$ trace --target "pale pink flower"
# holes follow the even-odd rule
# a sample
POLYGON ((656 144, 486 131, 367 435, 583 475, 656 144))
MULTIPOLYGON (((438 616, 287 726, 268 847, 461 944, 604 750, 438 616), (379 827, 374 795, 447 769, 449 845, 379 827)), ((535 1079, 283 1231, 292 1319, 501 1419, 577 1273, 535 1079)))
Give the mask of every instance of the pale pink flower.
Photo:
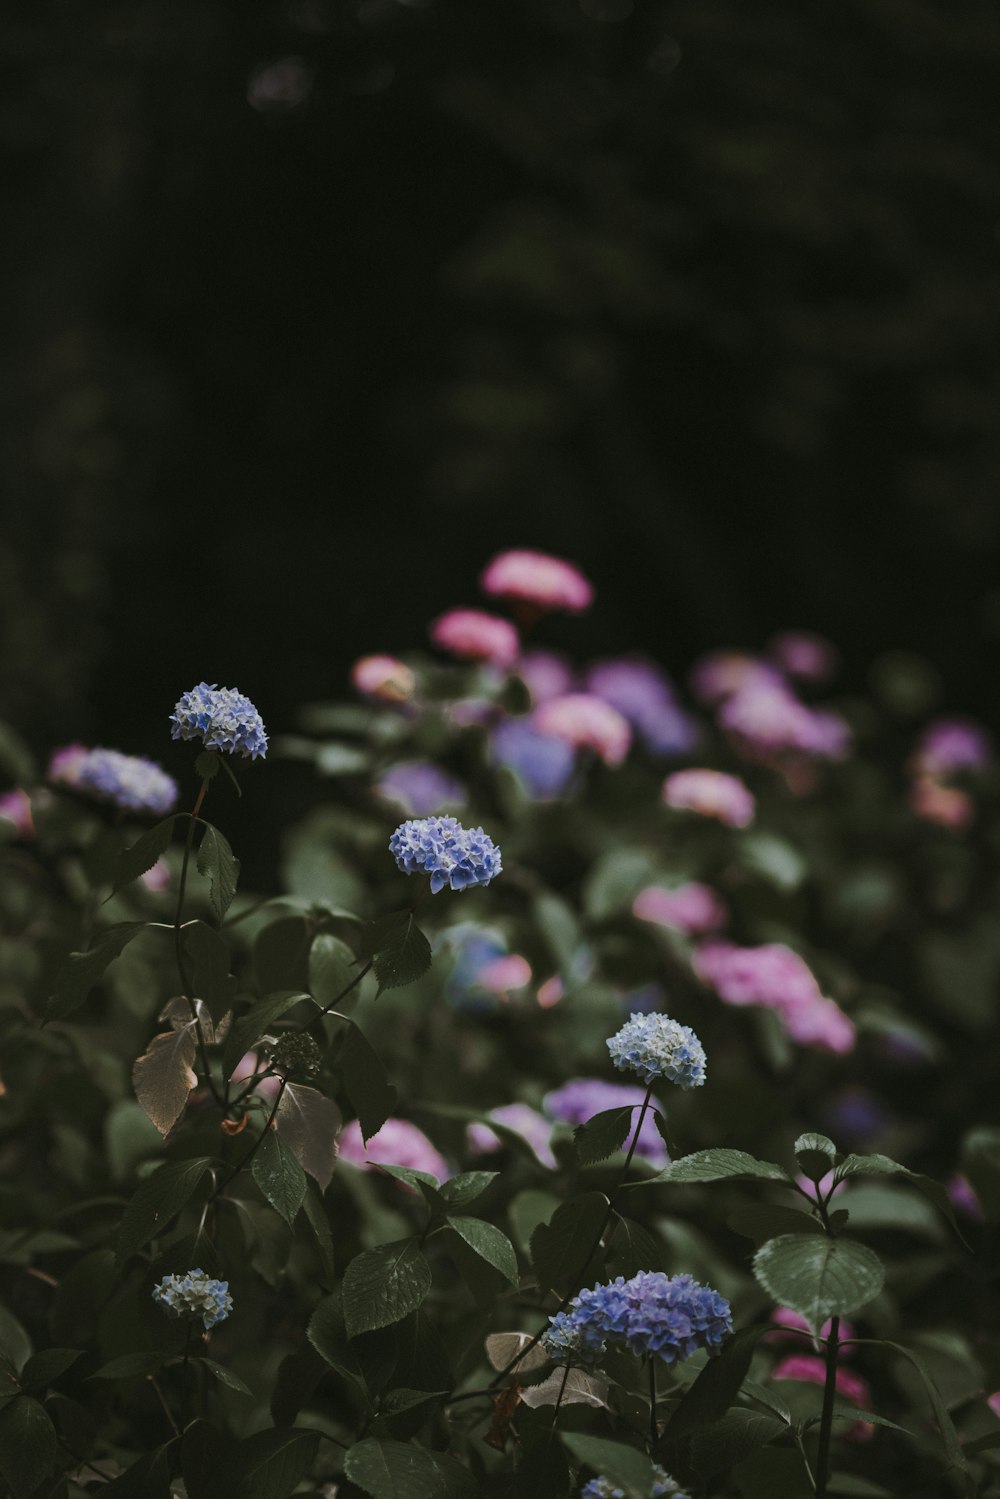
POLYGON ((402 662, 390 655, 376 654, 363 657, 355 662, 351 669, 351 681, 356 690, 364 696, 390 703, 405 702, 413 696, 416 680, 413 671, 402 662))
POLYGON ((160 893, 169 888, 171 881, 170 870, 167 861, 161 858, 147 871, 141 877, 143 885, 150 891, 154 893, 160 893))
POLYGON ((527 687, 532 703, 537 705, 551 698, 566 694, 571 690, 574 678, 572 667, 565 657, 557 653, 540 649, 526 652, 519 661, 517 671, 527 687))
POLYGON ((35 831, 32 816, 31 802, 26 792, 20 788, 16 788, 0 796, 0 817, 12 825, 18 838, 25 839, 33 839, 35 831))
POLYGON ((817 1046, 841 1055, 853 1050, 856 1037, 854 1024, 831 999, 822 994, 815 976, 801 957, 784 944, 765 944, 753 947, 740 947, 725 941, 703 943, 694 954, 693 965, 696 974, 714 989, 724 1002, 735 1005, 759 1005, 776 1011, 790 1037, 799 1044, 817 1046))
POLYGON ((49 763, 47 775, 50 782, 75 787, 78 783, 80 769, 89 752, 85 745, 74 743, 53 751, 49 763))
POLYGON ((430 627, 430 636, 434 644, 458 658, 488 662, 501 667, 508 667, 517 659, 520 648, 518 632, 510 621, 473 609, 453 609, 440 616, 430 627))
POLYGON ((475 974, 475 983, 490 992, 505 998, 508 991, 524 988, 532 981, 532 970, 530 965, 524 957, 515 953, 497 957, 484 964, 475 974))
POLYGON ((785 679, 775 666, 745 652, 723 650, 707 654, 696 662, 689 676, 689 683, 693 694, 699 702, 710 705, 718 702, 744 687, 751 685, 763 687, 782 687, 785 679))
POLYGON ((559 974, 555 974, 543 982, 539 987, 536 994, 537 1003, 544 1009, 552 1008, 563 999, 565 992, 563 980, 559 974))
MULTIPOLYGON (((550 1145, 552 1126, 540 1113, 525 1103, 516 1102, 490 1110, 489 1117, 515 1131, 525 1139, 540 1162, 550 1169, 556 1169, 557 1162, 550 1145)), ((503 1148, 505 1141, 484 1123, 476 1120, 467 1126, 467 1136, 470 1148, 479 1153, 493 1153, 503 1148)))
POLYGON ((632 911, 637 918, 671 928, 687 935, 699 934, 717 930, 724 925, 728 914, 725 905, 715 891, 708 886, 697 882, 689 882, 676 887, 649 886, 639 892, 633 902, 632 911))
POLYGON ((998 1418, 1000 1418, 1000 1390, 987 1397, 987 1403, 989 1407, 998 1418))
POLYGON ((702 768, 692 768, 671 773, 664 782, 661 795, 666 804, 676 809, 689 810, 703 816, 715 818, 727 826, 741 828, 748 826, 753 819, 755 808, 753 795, 740 779, 720 771, 702 768))
POLYGON ((577 748, 590 747, 608 766, 617 766, 626 758, 632 739, 631 726, 622 714, 598 697, 584 693, 571 693, 544 702, 535 711, 531 722, 539 733, 560 739, 577 748))
POLYGON ((954 1174, 946 1181, 945 1185, 949 1200, 956 1209, 974 1220, 982 1222, 984 1218, 983 1210, 976 1192, 967 1178, 960 1174, 954 1174))
POLYGON ((787 675, 803 681, 821 683, 830 679, 836 671, 839 663, 838 652, 831 642, 813 632, 801 630, 788 630, 773 636, 768 643, 769 654, 787 675))
POLYGON ((424 1133, 414 1124, 399 1118, 391 1118, 385 1122, 379 1131, 365 1145, 357 1119, 345 1125, 340 1137, 340 1158, 358 1166, 373 1165, 393 1165, 424 1172, 443 1180, 451 1174, 448 1164, 424 1133))
POLYGON ((483 591, 494 597, 504 597, 528 602, 543 610, 561 610, 577 614, 589 608, 593 598, 593 587, 577 568, 564 560, 542 553, 529 550, 510 550, 497 555, 483 571, 480 581, 483 591))
POLYGON ((920 775, 913 781, 910 789, 909 800, 912 811, 920 819, 955 832, 965 830, 972 822, 975 815, 975 806, 969 795, 959 788, 946 786, 932 776, 920 775))
MULTIPOLYGON (((812 1336, 812 1330, 806 1318, 790 1308, 778 1306, 772 1311, 771 1319, 776 1325, 775 1330, 765 1334, 763 1341, 770 1343, 791 1343, 802 1349, 805 1345, 792 1329, 812 1336)), ((855 1328, 844 1318, 840 1318, 839 1337, 842 1340, 855 1338, 855 1328)), ((832 1320, 828 1319, 821 1327, 819 1335, 823 1338, 829 1337, 832 1330, 832 1320)), ((851 1349, 840 1347, 837 1352, 840 1358, 848 1357, 851 1349)))
MULTIPOLYGON (((813 1355, 802 1354, 786 1357, 769 1373, 772 1380, 784 1379, 809 1382, 822 1386, 826 1380, 826 1369, 824 1359, 813 1355)), ((852 1404, 863 1410, 870 1410, 872 1405, 872 1392, 867 1382, 860 1374, 841 1365, 837 1369, 835 1379, 835 1390, 852 1404)), ((843 1434, 846 1440, 857 1442, 870 1439, 874 1430, 872 1423, 859 1421, 846 1428, 843 1434)))
POLYGON ((844 721, 831 711, 811 709, 799 701, 785 684, 762 684, 751 682, 742 686, 728 697, 719 710, 718 725, 734 740, 736 747, 755 756, 779 756, 785 754, 800 754, 820 758, 843 759, 850 746, 850 733, 844 721))

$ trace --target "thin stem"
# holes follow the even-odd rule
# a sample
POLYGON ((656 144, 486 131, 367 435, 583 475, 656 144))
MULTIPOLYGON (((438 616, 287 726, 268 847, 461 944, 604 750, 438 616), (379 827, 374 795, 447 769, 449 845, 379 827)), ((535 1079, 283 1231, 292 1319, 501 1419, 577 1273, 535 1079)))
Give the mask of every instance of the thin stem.
POLYGON ((146 1378, 153 1388, 172 1431, 175 1437, 180 1435, 180 1430, 172 1414, 154 1374, 147 1374, 146 1378))
POLYGON ((287 1079, 282 1078, 281 1085, 275 1099, 273 1108, 258 1137, 249 1151, 211 1195, 210 1201, 220 1194, 244 1169, 248 1167, 261 1145, 267 1133, 271 1128, 287 1084, 287 1079))
POLYGON ((193 1322, 189 1321, 187 1325, 183 1354, 181 1378, 182 1382, 182 1425, 187 1425, 187 1414, 189 1407, 189 1389, 188 1376, 190 1352, 193 1329, 193 1322))
POLYGON ((224 1107, 225 1099, 218 1091, 209 1064, 205 1039, 195 1000, 190 993, 191 985, 183 953, 182 922, 184 897, 195 829, 201 807, 208 789, 208 780, 203 780, 190 816, 183 855, 173 924, 175 952, 182 993, 189 1006, 194 1026, 202 1069, 214 1101, 224 1107))
MULTIPOLYGON (((358 985, 372 968, 374 964, 374 957, 371 957, 351 982, 346 987, 315 1015, 298 1027, 300 1031, 310 1024, 330 1013, 352 989, 358 985)), ((340 1017, 346 1019, 350 1017, 340 1017)))
POLYGON ((649 1437, 651 1450, 655 1445, 659 1436, 656 1412, 657 1404, 656 1361, 654 1355, 649 1355, 649 1387, 650 1409, 650 1430, 649 1437))
POLYGON ((792 1431, 793 1438, 800 1454, 804 1465, 808 1481, 814 1493, 816 1492, 816 1481, 806 1451, 800 1430, 796 1426, 792 1431))
POLYGON ((563 1398, 570 1371, 571 1366, 567 1364, 564 1369, 564 1373, 553 1412, 552 1422, 547 1439, 546 1445, 550 1445, 556 1430, 558 1414, 563 1398))
POLYGON ((837 1364, 839 1344, 839 1315, 831 1318, 831 1327, 826 1349, 826 1374, 820 1428, 815 1489, 817 1499, 825 1499, 829 1474, 829 1462, 836 1383, 837 1364))

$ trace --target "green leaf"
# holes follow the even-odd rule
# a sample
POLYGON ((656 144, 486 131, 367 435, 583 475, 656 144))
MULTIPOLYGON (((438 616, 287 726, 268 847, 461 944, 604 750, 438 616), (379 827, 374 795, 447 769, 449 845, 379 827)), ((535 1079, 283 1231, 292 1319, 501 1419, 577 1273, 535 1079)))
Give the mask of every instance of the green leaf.
POLYGON ((335 1257, 331 1230, 321 1194, 314 1183, 308 1183, 303 1205, 304 1211, 313 1233, 319 1253, 323 1272, 327 1282, 332 1282, 335 1276, 335 1257))
POLYGON ((344 1470, 350 1481, 374 1499, 476 1499, 479 1489, 469 1471, 454 1458, 411 1444, 368 1437, 351 1447, 344 1460, 344 1470))
POLYGON ((666 1451, 688 1433, 720 1419, 725 1415, 737 1397, 747 1377, 757 1343, 768 1329, 762 1326, 746 1329, 736 1334, 725 1344, 720 1354, 707 1362, 673 1411, 661 1444, 666 1451))
POLYGON ((349 1338, 396 1323, 420 1306, 431 1288, 431 1271, 415 1237, 382 1245, 355 1256, 346 1269, 342 1290, 345 1321, 349 1338))
POLYGON ((809 1234, 796 1233, 780 1236, 767 1242, 754 1256, 753 1269, 756 1279, 777 1302, 801 1313, 817 1332, 829 1316, 849 1315, 869 1303, 882 1289, 886 1271, 877 1255, 861 1243, 843 1238, 830 1239, 809 1234))
POLYGON ((531 1258, 541 1290, 574 1284, 593 1259, 593 1252, 607 1215, 609 1200, 602 1192, 588 1192, 572 1199, 558 1208, 548 1224, 539 1224, 532 1233, 530 1246, 531 1258))
POLYGON ((217 1024, 232 1007, 237 981, 229 973, 230 955, 228 945, 218 932, 203 921, 195 920, 185 924, 182 930, 184 948, 191 962, 191 980, 193 993, 204 1002, 213 1021, 217 1024))
POLYGON ((291 1226, 303 1202, 306 1190, 306 1177, 301 1165, 276 1131, 265 1125, 262 1139, 251 1164, 251 1175, 264 1197, 286 1222, 291 1226))
POLYGON ((0 1472, 6 1481, 13 1499, 28 1499, 52 1469, 57 1454, 57 1436, 52 1421, 44 1407, 29 1395, 18 1395, 0 1410, 0 1472))
POLYGON ((275 1116, 275 1126, 279 1136, 300 1164, 317 1182, 321 1191, 325 1191, 331 1180, 337 1156, 337 1140, 342 1121, 341 1112, 334 1102, 316 1089, 300 1083, 287 1083, 281 1096, 275 1116))
POLYGON ((601 1111, 582 1124, 575 1128, 573 1138, 577 1160, 581 1166, 591 1165, 606 1159, 621 1149, 630 1130, 635 1104, 601 1111))
POLYGON ((994 1222, 1000 1219, 1000 1129, 993 1126, 980 1126, 968 1132, 963 1138, 961 1150, 962 1169, 975 1191, 987 1219, 994 1222))
POLYGON ((98 934, 91 946, 86 952, 72 952, 56 975, 45 1015, 46 1022, 67 1017, 84 1003, 90 991, 99 981, 109 965, 139 933, 146 924, 141 922, 124 922, 105 929, 98 934))
POLYGON ((659 1271, 664 1269, 664 1252, 660 1241, 644 1226, 635 1221, 615 1213, 612 1220, 615 1225, 614 1232, 608 1234, 608 1248, 602 1280, 610 1280, 620 1275, 628 1279, 640 1271, 659 1271))
POLYGON ((579 926, 571 906, 559 896, 549 891, 543 891, 537 895, 532 903, 534 917, 539 933, 547 944, 564 980, 568 982, 572 980, 574 961, 582 940, 579 926))
POLYGON ((931 1178, 914 1172, 882 1154, 863 1155, 849 1154, 836 1169, 835 1181, 839 1182, 855 1175, 898 1175, 903 1177, 921 1192, 944 1216, 964 1244, 965 1240, 957 1223, 950 1200, 944 1188, 931 1178))
POLYGON ((919 1376, 925 1388, 945 1451, 948 1467, 968 1472, 968 1464, 949 1412, 936 1385, 923 1361, 910 1349, 896 1343, 879 1339, 874 1341, 879 1346, 888 1348, 900 1354, 909 1361, 919 1376))
POLYGON ((433 1212, 440 1213, 444 1211, 444 1202, 439 1193, 437 1179, 428 1173, 410 1168, 400 1167, 385 1163, 373 1163, 372 1165, 377 1172, 388 1176, 417 1191, 421 1192, 433 1212))
POLYGON ((314 1349, 338 1374, 356 1383, 360 1382, 361 1376, 357 1360, 348 1340, 341 1293, 326 1296, 316 1307, 307 1328, 307 1336, 314 1349))
POLYGON ((351 951, 343 941, 329 933, 321 932, 314 939, 309 952, 309 988, 321 1008, 334 1006, 358 975, 358 964, 351 951))
POLYGON ((792 1234, 823 1234, 824 1230, 820 1222, 811 1214, 781 1205, 755 1204, 736 1209, 727 1220, 728 1226, 741 1235, 751 1239, 759 1246, 778 1236, 792 1234))
POLYGON ((179 814, 174 814, 147 831, 133 844, 119 853, 115 864, 112 891, 112 895, 142 876, 154 866, 166 851, 171 842, 175 823, 179 814))
POLYGON ((236 1375, 218 1362, 203 1356, 199 1361, 224 1386, 246 1396, 253 1396, 253 1391, 236 1375))
POLYGON ((137 1099, 147 1117, 164 1138, 184 1112, 191 1090, 198 1084, 193 1065, 198 1052, 193 1023, 183 1028, 162 1033, 151 1038, 146 1051, 133 1063, 132 1080, 137 1099))
MULTIPOLYGON (((785 1448, 768 1447, 757 1451, 738 1465, 733 1473, 742 1499, 806 1499, 812 1499, 815 1490, 806 1473, 800 1452, 785 1448)), ((828 1489, 828 1493, 833 1494, 834 1489, 828 1489)))
POLYGON ((690 1459, 693 1467, 702 1477, 710 1477, 743 1460, 759 1448, 787 1433, 787 1426, 774 1416, 757 1411, 739 1409, 734 1410, 717 1422, 707 1427, 700 1428, 690 1436, 690 1459))
POLYGON ((449 1226, 481 1259, 498 1271, 514 1286, 518 1285, 519 1277, 516 1255, 512 1244, 505 1234, 493 1225, 483 1220, 467 1216, 457 1216, 448 1218, 449 1226))
POLYGON ((309 988, 309 952, 312 939, 312 926, 302 915, 285 915, 265 926, 258 934, 254 943, 254 964, 258 988, 262 994, 296 990, 301 991, 309 988))
POLYGON ((358 1117, 365 1143, 379 1130, 395 1109, 397 1100, 396 1089, 389 1083, 383 1063, 361 1030, 350 1020, 347 1039, 340 1056, 340 1072, 343 1087, 358 1117))
POLYGON ((210 1158, 199 1157, 177 1162, 165 1163, 143 1182, 126 1207, 119 1231, 116 1249, 116 1262, 120 1266, 155 1235, 162 1232, 192 1197, 204 1175, 213 1163, 210 1158))
POLYGON ((21 1388, 26 1392, 46 1388, 53 1383, 82 1356, 82 1350, 55 1348, 42 1351, 28 1359, 21 1371, 20 1378, 21 1388))
POLYGON ((89 1379, 115 1380, 140 1377, 156 1371, 172 1356, 169 1351, 161 1350, 128 1353, 115 1358, 90 1375, 89 1379))
POLYGON ((647 1499, 652 1489, 654 1475, 651 1462, 645 1454, 622 1443, 579 1433, 561 1432, 561 1441, 576 1463, 585 1465, 609 1479, 616 1486, 625 1490, 628 1499, 647 1499))
POLYGON ((285 990, 270 994, 254 1003, 247 1012, 234 1023, 225 1043, 222 1058, 223 1069, 226 1076, 230 1076, 246 1053, 261 1036, 268 1032, 270 1026, 296 1004, 304 1002, 313 1003, 311 996, 303 991, 285 990))
POLYGON ((456 1175, 441 1185, 439 1194, 449 1206, 453 1208, 465 1205, 474 1200, 498 1177, 500 1173, 488 1171, 473 1171, 456 1175))
POLYGON ((270 1429, 259 1432, 237 1443, 235 1461, 238 1476, 240 1499, 287 1499, 307 1474, 314 1460, 319 1440, 319 1433, 315 1431, 270 1429))
POLYGON ((301 1409, 311 1398, 317 1387, 328 1372, 327 1362, 309 1345, 302 1345, 286 1356, 279 1366, 271 1396, 270 1409, 275 1426, 293 1426, 301 1409))
POLYGON ((778 1164, 759 1160, 741 1151, 724 1148, 699 1151, 672 1162, 657 1177, 649 1180, 657 1183, 668 1181, 678 1184, 709 1182, 722 1179, 743 1178, 771 1180, 787 1183, 791 1178, 778 1164))
POLYGON ((814 1182, 818 1182, 835 1167, 837 1156, 836 1146, 826 1136, 814 1133, 805 1133, 796 1140, 794 1149, 797 1162, 803 1174, 814 1182))
POLYGON ((0 723, 0 765, 19 787, 31 787, 37 783, 38 777, 33 756, 25 741, 7 723, 0 723))
POLYGON ((144 1454, 123 1473, 100 1490, 102 1499, 172 1499, 170 1478, 171 1472, 171 1452, 176 1444, 172 1441, 151 1453, 144 1454))
POLYGON ((203 823, 205 830, 196 859, 198 871, 210 881, 210 903, 220 926, 235 895, 239 876, 240 866, 223 834, 211 824, 203 823))
POLYGON ((411 912, 406 922, 400 929, 398 940, 394 939, 392 945, 380 949, 374 957, 374 970, 380 991, 406 986, 418 979, 431 966, 432 954, 430 945, 411 912))

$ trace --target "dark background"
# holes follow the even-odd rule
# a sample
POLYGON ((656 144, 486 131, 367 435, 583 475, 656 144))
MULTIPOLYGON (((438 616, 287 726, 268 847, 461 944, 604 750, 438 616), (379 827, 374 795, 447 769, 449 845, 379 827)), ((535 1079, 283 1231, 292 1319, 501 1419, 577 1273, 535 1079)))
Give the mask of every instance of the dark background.
POLYGON ((878 652, 900 646, 926 654, 944 678, 941 705, 996 720, 998 457, 996 350, 1000 205, 1000 14, 994 0, 853 0, 805 6, 788 0, 151 0, 8 0, 0 24, 4 63, 0 135, 7 167, 1 276, 9 308, 3 365, 2 713, 41 749, 75 736, 172 761, 164 721, 179 693, 203 677, 247 692, 272 731, 290 727, 297 702, 339 695, 358 653, 419 646, 435 612, 477 599, 475 575, 496 548, 525 544, 575 558, 596 581, 599 602, 587 620, 555 622, 547 637, 585 655, 643 646, 679 673, 707 646, 760 643, 776 627, 813 626, 845 651, 847 687, 859 687, 878 652))

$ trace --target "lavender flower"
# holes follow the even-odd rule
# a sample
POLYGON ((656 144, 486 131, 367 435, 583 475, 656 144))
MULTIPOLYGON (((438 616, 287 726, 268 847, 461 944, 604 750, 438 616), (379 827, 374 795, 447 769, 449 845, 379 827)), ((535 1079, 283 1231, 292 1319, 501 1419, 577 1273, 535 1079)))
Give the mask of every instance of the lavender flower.
POLYGON ((425 872, 431 876, 431 893, 437 893, 447 885, 453 890, 459 891, 478 885, 488 885, 502 870, 500 851, 482 828, 466 829, 452 816, 436 816, 403 822, 393 834, 388 845, 399 867, 405 873, 425 872))
POLYGON ((558 797, 565 789, 574 771, 575 757, 573 748, 562 739, 542 734, 524 719, 510 719, 500 724, 491 736, 491 751, 494 761, 513 770, 533 797, 543 799, 558 797))
MULTIPOLYGON (((677 1483, 660 1465, 653 1463, 653 1482, 649 1494, 649 1499, 691 1499, 681 1489, 677 1483)), ((626 1499, 625 1491, 613 1484, 612 1480, 602 1476, 587 1482, 580 1492, 580 1499, 626 1499)))
POLYGON ((993 757, 993 742, 986 730, 972 719, 955 717, 936 720, 927 726, 922 735, 917 749, 916 766, 918 773, 936 776, 947 776, 960 771, 980 771, 988 765, 993 757))
POLYGON ((410 1121, 390 1117, 365 1144, 359 1122, 353 1119, 344 1128, 339 1139, 339 1157, 357 1166, 385 1164, 400 1166, 429 1174, 442 1181, 452 1175, 448 1163, 424 1133, 410 1121))
POLYGON ((685 1274, 672 1277, 662 1272, 639 1272, 627 1281, 623 1278, 580 1292, 564 1311, 550 1319, 550 1326, 541 1340, 554 1359, 594 1365, 611 1345, 625 1346, 632 1354, 656 1356, 669 1365, 684 1360, 703 1348, 711 1357, 732 1332, 731 1306, 720 1294, 685 1274))
POLYGON ((202 739, 207 749, 215 749, 253 759, 266 756, 268 741, 260 715, 251 701, 236 690, 202 682, 182 695, 170 717, 173 726, 170 734, 174 740, 202 739))
MULTIPOLYGON (((614 1108, 633 1105, 633 1122, 645 1098, 645 1090, 637 1086, 596 1078, 575 1078, 546 1094, 542 1106, 553 1119, 574 1126, 586 1123, 597 1113, 614 1108)), ((634 1152, 655 1166, 664 1167, 669 1158, 656 1124, 653 1107, 646 1113, 634 1152)), ((631 1127, 622 1147, 627 1150, 632 1134, 631 1127)))
POLYGON ((677 704, 672 684, 656 665, 641 658, 623 657, 596 663, 587 673, 586 689, 613 707, 629 721, 650 754, 673 756, 687 754, 700 742, 700 731, 696 721, 677 704))
MULTIPOLYGON (((556 1169, 557 1162, 550 1145, 551 1125, 541 1114, 523 1102, 514 1102, 491 1109, 487 1117, 515 1131, 523 1137, 541 1164, 550 1169, 556 1169)), ((470 1149, 478 1153, 492 1153, 503 1149, 504 1140, 483 1121, 474 1121, 467 1126, 467 1139, 470 1149)))
POLYGON ((700 1041, 691 1029, 662 1014, 634 1013, 626 1024, 607 1043, 613 1063, 619 1070, 636 1072, 647 1085, 662 1076, 685 1090, 704 1084, 706 1074, 706 1056, 700 1041))
POLYGON ((170 1316, 177 1318, 201 1316, 206 1332, 227 1317, 233 1308, 232 1298, 228 1291, 228 1282, 211 1279, 200 1269, 194 1269, 181 1276, 174 1274, 165 1276, 152 1292, 153 1298, 170 1316))
POLYGON ((462 805, 467 797, 461 783, 430 761, 400 761, 385 771, 376 783, 378 793, 386 800, 394 802, 412 816, 420 817, 437 812, 443 806, 449 804, 462 805))
POLYGON ((173 809, 178 797, 178 784, 157 765, 147 759, 126 755, 116 750, 98 747, 87 752, 77 765, 75 781, 76 787, 100 800, 109 802, 124 810, 165 815, 173 809))

